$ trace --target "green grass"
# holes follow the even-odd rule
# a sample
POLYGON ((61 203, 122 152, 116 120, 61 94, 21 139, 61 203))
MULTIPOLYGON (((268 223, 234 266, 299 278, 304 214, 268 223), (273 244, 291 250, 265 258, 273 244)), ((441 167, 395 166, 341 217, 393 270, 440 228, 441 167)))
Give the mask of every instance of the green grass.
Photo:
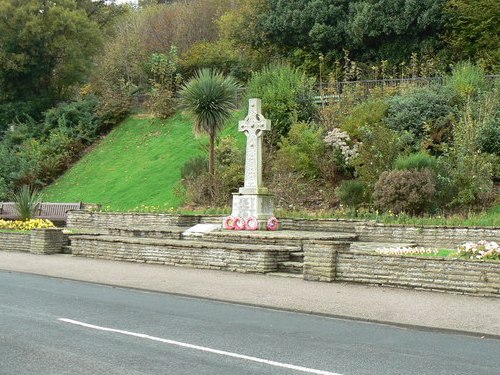
MULTIPOLYGON (((179 186, 181 168, 188 159, 207 152, 207 137, 194 137, 192 121, 186 115, 178 113, 171 118, 163 121, 137 117, 130 117, 114 130, 59 179, 43 191, 44 200, 55 202, 75 202, 98 203, 108 210, 119 211, 128 211, 140 206, 154 206, 174 209, 180 206, 182 200, 175 192, 179 186)), ((222 132, 222 136, 235 136, 239 145, 244 146, 244 136, 237 131, 237 121, 245 116, 238 111, 222 132)))

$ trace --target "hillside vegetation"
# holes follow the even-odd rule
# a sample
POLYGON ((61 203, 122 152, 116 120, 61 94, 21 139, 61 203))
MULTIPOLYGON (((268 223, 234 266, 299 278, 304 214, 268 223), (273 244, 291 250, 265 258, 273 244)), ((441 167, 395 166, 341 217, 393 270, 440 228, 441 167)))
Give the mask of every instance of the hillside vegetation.
MULTIPOLYGON (((57 202, 69 202, 78 201, 101 204, 105 208, 113 210, 132 210, 140 206, 160 206, 166 208, 177 208, 181 203, 181 199, 176 193, 176 189, 180 188, 181 169, 187 160, 206 153, 207 137, 197 137, 193 135, 192 122, 184 115, 179 113, 167 120, 162 121, 131 116, 115 129, 99 143, 65 174, 43 192, 45 200, 57 202)), ((237 122, 231 121, 222 134, 232 134, 237 137, 237 122)))

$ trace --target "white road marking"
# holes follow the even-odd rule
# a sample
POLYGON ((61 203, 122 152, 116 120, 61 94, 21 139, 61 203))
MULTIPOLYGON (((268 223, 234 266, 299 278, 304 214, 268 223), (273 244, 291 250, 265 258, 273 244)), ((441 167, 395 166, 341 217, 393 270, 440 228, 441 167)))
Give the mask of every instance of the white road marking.
POLYGON ((103 331, 117 333, 160 342, 181 347, 231 357, 256 362, 278 367, 299 371, 310 374, 329 375, 342 375, 342 374, 304 367, 255 357, 235 353, 186 343, 152 336, 149 335, 110 328, 99 326, 64 318, 59 318, 60 321, 88 328, 103 331))

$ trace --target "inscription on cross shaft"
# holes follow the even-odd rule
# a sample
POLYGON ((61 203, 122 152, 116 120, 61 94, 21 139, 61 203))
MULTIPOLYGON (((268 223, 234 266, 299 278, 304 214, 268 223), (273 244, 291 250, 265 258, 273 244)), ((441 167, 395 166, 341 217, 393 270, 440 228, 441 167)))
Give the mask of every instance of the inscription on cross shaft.
POLYGON ((249 109, 247 117, 243 120, 239 122, 239 131, 244 132, 247 137, 245 171, 244 187, 239 190, 241 194, 257 194, 266 192, 262 185, 262 139, 264 132, 271 130, 271 121, 264 118, 261 112, 261 99, 249 99, 249 109))

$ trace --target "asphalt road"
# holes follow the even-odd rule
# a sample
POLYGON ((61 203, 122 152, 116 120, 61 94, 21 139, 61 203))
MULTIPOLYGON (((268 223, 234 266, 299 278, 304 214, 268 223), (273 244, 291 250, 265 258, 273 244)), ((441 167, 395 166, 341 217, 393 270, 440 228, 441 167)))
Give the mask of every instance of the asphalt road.
POLYGON ((500 374, 500 340, 423 331, 251 307, 94 284, 0 271, 0 374, 232 374, 340 374, 345 375, 368 374, 420 374, 463 374, 486 375, 500 374))

